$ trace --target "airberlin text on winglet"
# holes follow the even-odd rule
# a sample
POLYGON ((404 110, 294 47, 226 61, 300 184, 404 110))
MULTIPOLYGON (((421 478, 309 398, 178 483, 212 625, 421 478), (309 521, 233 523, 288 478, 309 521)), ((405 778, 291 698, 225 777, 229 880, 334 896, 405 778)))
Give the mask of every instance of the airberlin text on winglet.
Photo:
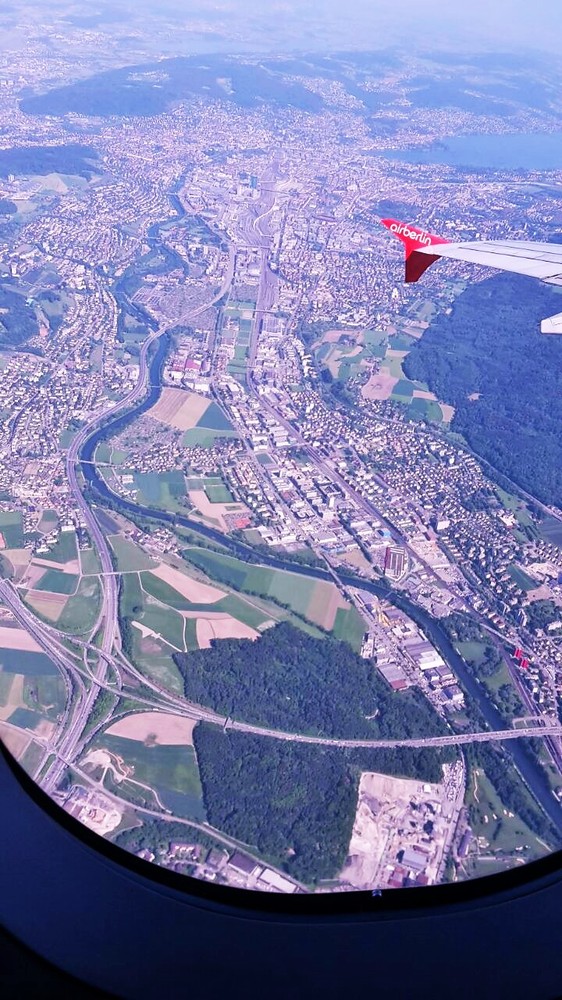
POLYGON ((415 252, 425 248, 445 244, 449 242, 441 237, 433 235, 414 226, 392 219, 382 219, 381 223, 404 244, 406 267, 405 278, 406 282, 415 282, 434 261, 438 259, 438 255, 421 254, 415 252))
MULTIPOLYGON (((398 236, 408 240, 414 240, 425 245, 432 245, 432 238, 429 233, 412 228, 405 223, 391 222, 388 226, 391 232, 392 232, 398 236)), ((387 221, 384 219, 383 224, 387 225, 387 221)))

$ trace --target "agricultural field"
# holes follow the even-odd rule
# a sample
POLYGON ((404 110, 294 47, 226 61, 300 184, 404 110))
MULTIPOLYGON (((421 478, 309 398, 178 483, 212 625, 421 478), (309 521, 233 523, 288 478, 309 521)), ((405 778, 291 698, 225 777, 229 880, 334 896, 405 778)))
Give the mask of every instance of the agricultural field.
POLYGON ((81 578, 76 594, 68 598, 57 624, 62 630, 78 635, 86 635, 94 628, 101 609, 101 589, 97 577, 81 578))
POLYGON ((180 746, 193 745, 193 731, 196 721, 191 719, 158 711, 149 711, 128 715, 114 723, 105 731, 108 736, 117 736, 151 745, 176 745, 180 746))
POLYGON ((73 595, 76 591, 80 577, 76 574, 68 573, 53 569, 47 569, 35 584, 35 591, 46 591, 57 594, 66 595, 73 595))
POLYGON ((100 573, 102 569, 98 554, 94 548, 80 549, 79 556, 81 569, 81 573, 85 575, 96 575, 100 573))
POLYGON ((58 676, 57 667, 45 653, 36 651, 5 648, 0 648, 0 667, 4 672, 21 674, 26 677, 58 676))
POLYGON ((180 470, 162 473, 150 472, 145 473, 133 472, 135 486, 139 493, 139 502, 149 506, 155 506, 167 509, 183 509, 183 505, 177 501, 186 496, 186 488, 185 479, 180 470))
MULTIPOLYGON (((339 611, 351 612, 350 606, 332 583, 304 575, 243 562, 232 557, 200 549, 188 549, 185 556, 211 578, 243 592, 270 598, 327 631, 336 629, 336 619, 339 611)), ((353 633, 352 645, 357 646, 358 623, 353 615, 347 621, 340 617, 337 629, 353 633)), ((365 627, 361 625, 361 638, 365 627)))
POLYGON ((132 541, 120 535, 114 535, 108 537, 112 549, 115 557, 118 571, 124 573, 154 568, 158 565, 154 560, 132 541))
POLYGON ((9 511, 11 512, 0 511, 0 549, 17 549, 22 548, 24 543, 23 530, 23 521, 21 513, 17 511, 9 511))
POLYGON ((525 592, 529 592, 537 589, 541 585, 520 567, 516 565, 511 565, 507 570, 512 579, 521 590, 525 592))
POLYGON ((32 609, 49 622, 56 623, 60 617, 68 599, 65 595, 38 591, 31 589, 26 591, 22 591, 22 595, 25 602, 32 609))
POLYGON ((105 750, 121 759, 125 765, 133 769, 132 773, 118 786, 133 793, 145 792, 152 788, 162 803, 177 815, 202 821, 205 817, 198 766, 193 746, 184 745, 149 745, 136 739, 125 738, 121 736, 111 735, 106 732, 97 738, 93 744, 96 748, 105 750))
MULTIPOLYGON (((35 729, 40 726, 43 732, 50 730, 59 717, 66 704, 66 693, 64 683, 56 670, 54 674, 40 673, 23 673, 21 667, 15 665, 12 671, 0 669, 0 722, 8 722, 15 727, 35 729)), ((29 670, 33 669, 32 665, 28 664, 29 670)))
POLYGON ((15 625, 0 625, 0 650, 5 648, 15 650, 34 652, 42 652, 41 648, 33 637, 25 630, 15 625))
POLYGON ((168 387, 164 387, 156 404, 147 411, 150 416, 169 426, 181 431, 185 431, 198 425, 201 419, 210 405, 209 399, 198 394, 181 389, 168 387))
POLYGON ((547 517, 541 522, 539 530, 540 536, 547 542, 562 548, 562 521, 557 518, 551 517, 547 517))
POLYGON ((365 622, 354 606, 351 605, 347 608, 339 607, 336 613, 332 630, 334 637, 342 641, 346 641, 356 652, 360 652, 366 628, 365 622))
POLYGON ((50 548, 48 554, 45 552, 45 558, 58 563, 64 564, 78 559, 78 552, 76 534, 74 530, 60 530, 58 538, 54 546, 50 548))
POLYGON ((436 396, 422 383, 411 380, 405 376, 402 365, 414 342, 413 336, 405 332, 401 332, 388 335, 378 331, 364 331, 363 334, 345 334, 343 339, 358 338, 364 345, 360 354, 355 347, 352 352, 346 347, 346 357, 341 352, 341 347, 331 346, 325 361, 333 375, 344 381, 363 370, 371 373, 361 389, 361 394, 366 399, 380 401, 389 399, 407 406, 409 415, 413 418, 426 418, 436 422, 450 422, 454 414, 453 407, 438 402, 436 396), (334 359, 337 363, 337 372, 333 371, 334 359), (339 353, 335 359, 334 350, 339 353))
POLYGON ((142 587, 158 599, 170 604, 170 606, 189 610, 189 606, 214 604, 225 596, 225 592, 217 587, 201 582, 175 566, 162 562, 156 569, 141 575, 142 587))
POLYGON ((130 655, 141 670, 153 679, 175 691, 181 691, 181 679, 172 658, 175 652, 207 648, 213 639, 238 638, 255 639, 262 630, 290 616, 267 601, 256 598, 245 598, 190 576, 176 565, 161 563, 154 570, 128 573, 121 577, 120 604, 120 619, 130 623, 127 631, 130 655))

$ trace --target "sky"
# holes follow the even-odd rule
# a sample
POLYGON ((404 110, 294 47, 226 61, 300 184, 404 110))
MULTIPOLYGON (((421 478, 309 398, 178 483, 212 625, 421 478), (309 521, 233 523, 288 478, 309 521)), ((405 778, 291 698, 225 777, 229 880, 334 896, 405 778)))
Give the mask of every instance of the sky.
POLYGON ((284 3, 278 3, 274 0, 264 0, 262 11, 267 12, 281 6, 316 20, 319 26, 327 21, 334 25, 334 42, 338 39, 337 28, 347 37, 354 35, 361 47, 365 46, 367 39, 371 35, 374 46, 380 35, 394 36, 394 40, 408 44, 445 44, 457 47, 476 45, 483 48, 535 48, 560 52, 562 27, 562 0, 454 0, 288 0, 284 3))
POLYGON ((11 11, 28 8, 49 10, 51 18, 70 12, 89 15, 102 10, 113 14, 104 27, 110 30, 116 12, 124 12, 123 23, 127 21, 127 12, 131 11, 133 21, 144 9, 166 22, 175 21, 180 26, 206 20, 208 29, 215 27, 226 45, 232 40, 234 51, 239 43, 255 43, 263 51, 310 51, 373 50, 394 45, 410 46, 413 53, 426 49, 452 48, 467 51, 488 50, 537 50, 562 55, 562 0, 28 0, 12 0, 11 11))

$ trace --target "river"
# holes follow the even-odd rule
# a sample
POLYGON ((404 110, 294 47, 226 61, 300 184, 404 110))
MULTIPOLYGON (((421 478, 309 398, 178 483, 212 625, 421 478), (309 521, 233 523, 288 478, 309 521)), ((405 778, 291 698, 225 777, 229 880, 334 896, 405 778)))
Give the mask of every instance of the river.
MULTIPOLYGON (((477 704, 485 720, 493 730, 505 729, 505 722, 483 687, 473 676, 438 621, 404 595, 392 589, 386 581, 364 580, 339 569, 338 574, 344 585, 357 587, 388 599, 412 618, 424 631, 453 670, 462 685, 477 704)), ((81 451, 81 469, 87 483, 99 494, 115 504, 117 498, 109 489, 94 464, 96 446, 108 436, 113 436, 156 403, 161 393, 162 372, 168 347, 168 338, 162 337, 157 342, 149 364, 149 390, 143 400, 126 413, 117 417, 91 435, 81 451)), ((185 527, 229 549, 232 553, 247 560, 249 556, 267 566, 321 579, 333 580, 328 571, 318 567, 304 567, 266 552, 257 554, 240 540, 226 536, 219 531, 181 514, 174 514, 154 508, 142 506, 130 500, 118 498, 118 507, 127 513, 185 527)), ((562 810, 552 795, 543 771, 516 740, 503 745, 535 797, 562 837, 562 810)))

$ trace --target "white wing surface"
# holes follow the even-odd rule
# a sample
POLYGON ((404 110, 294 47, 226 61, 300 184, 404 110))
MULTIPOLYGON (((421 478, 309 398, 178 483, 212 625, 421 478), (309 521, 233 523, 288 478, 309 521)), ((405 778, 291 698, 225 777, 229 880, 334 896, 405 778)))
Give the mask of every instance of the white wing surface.
POLYGON ((416 248, 417 253, 449 258, 531 276, 546 281, 557 279, 562 283, 562 246, 537 242, 509 241, 477 241, 473 242, 449 243, 416 248))
MULTIPOLYGON (((381 219, 381 224, 403 243, 405 250, 405 282, 416 282, 430 266, 441 258, 447 258, 529 276, 548 283, 562 285, 562 245, 538 242, 509 240, 461 242, 452 243, 439 236, 431 234, 411 224, 404 223, 394 219, 381 219)), ((562 334, 562 312, 542 321, 541 332, 551 334, 562 334)))

